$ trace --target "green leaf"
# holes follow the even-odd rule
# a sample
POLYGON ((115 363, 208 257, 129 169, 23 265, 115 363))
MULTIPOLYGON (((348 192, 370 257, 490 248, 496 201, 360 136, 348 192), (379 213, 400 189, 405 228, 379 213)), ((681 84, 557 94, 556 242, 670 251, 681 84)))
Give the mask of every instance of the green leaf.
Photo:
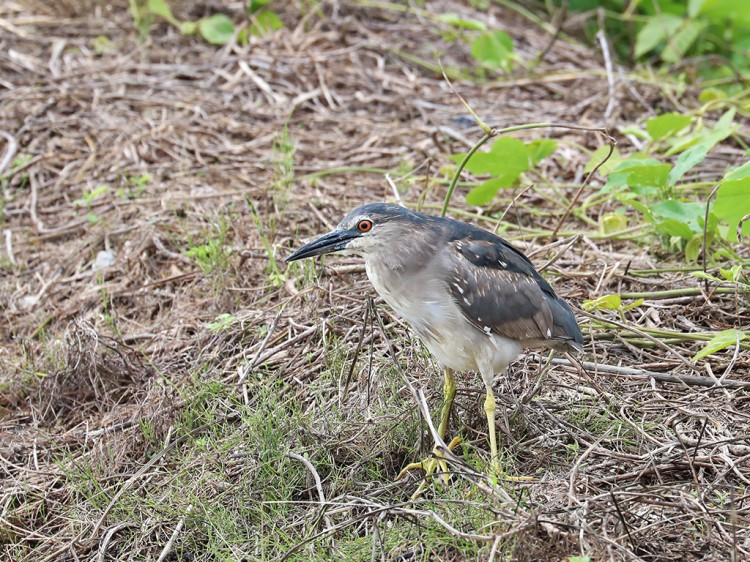
POLYGON ((685 246, 685 256, 687 263, 693 264, 697 262, 701 252, 703 245, 703 234, 697 234, 689 240, 685 246))
POLYGON ((620 164, 610 173, 606 187, 622 187, 627 186, 638 193, 643 194, 655 192, 666 185, 671 167, 669 164, 662 164, 658 160, 651 158, 635 158, 631 157, 620 164))
POLYGON ((715 276, 702 271, 695 271, 690 273, 690 275, 699 278, 707 280, 712 282, 721 284, 725 281, 715 276))
POLYGON ((165 0, 148 0, 147 6, 150 13, 154 15, 159 16, 166 20, 172 24, 179 27, 179 22, 175 19, 169 6, 165 0))
POLYGON ((694 236, 694 232, 688 225, 677 219, 667 219, 654 223, 658 231, 664 234, 685 240, 689 240, 694 236))
POLYGON ((702 232, 702 222, 705 216, 705 204, 694 202, 683 202, 675 200, 665 200, 650 206, 654 217, 660 219, 675 220, 688 228, 684 229, 674 230, 668 233, 680 236, 687 240, 691 239, 696 233, 702 232))
POLYGON ((234 33, 235 29, 233 22, 226 14, 215 14, 198 21, 198 30, 201 36, 208 42, 215 45, 226 45, 231 39, 234 33))
POLYGON ((207 329, 214 333, 219 333, 225 331, 233 325, 238 319, 233 315, 228 313, 223 313, 218 315, 214 321, 207 324, 207 329))
POLYGON ((674 166, 669 175, 669 184, 674 185, 690 170, 703 161, 713 146, 713 144, 704 141, 699 143, 682 153, 678 158, 674 166))
MULTIPOLYGON (((589 173, 595 169, 607 156, 610 150, 610 146, 605 144, 599 147, 592 153, 590 158, 584 169, 584 173, 589 173)), ((607 177, 624 160, 615 146, 609 159, 600 166, 597 173, 607 177)))
POLYGON ((269 10, 265 9, 254 15, 255 22, 250 26, 250 34, 258 36, 283 28, 284 24, 277 14, 269 10))
POLYGON ((638 33, 636 38, 635 55, 637 58, 651 51, 655 48, 668 37, 674 34, 683 22, 681 17, 668 14, 651 17, 648 21, 638 33))
POLYGON ((181 35, 192 35, 196 33, 198 29, 199 22, 185 21, 180 23, 179 27, 181 35))
POLYGON ((646 123, 646 129, 653 140, 659 140, 668 136, 672 136, 687 127, 692 121, 692 117, 675 113, 667 113, 650 119, 646 123))
POLYGON ((438 16, 437 19, 442 22, 446 23, 460 29, 484 31, 486 30, 486 25, 482 21, 464 18, 460 17, 458 14, 452 13, 446 13, 438 16))
POLYGON ((627 305, 622 306, 621 308, 622 312, 627 312, 636 308, 643 304, 645 301, 645 299, 641 298, 635 300, 631 303, 627 305))
POLYGON ((661 57, 664 62, 671 63, 675 63, 679 62, 695 41, 703 29, 707 26, 707 22, 692 20, 686 20, 680 27, 677 32, 672 35, 661 53, 661 57))
POLYGON ((605 213, 600 217, 599 222, 602 233, 606 234, 610 234, 623 231, 627 228, 628 222, 627 217, 621 213, 616 213, 608 212, 610 213, 605 213))
POLYGON ((728 97, 726 92, 717 88, 710 87, 701 91, 698 99, 701 104, 705 104, 713 101, 724 100, 728 97))
POLYGON ((741 265, 736 265, 729 269, 724 269, 720 268, 719 272, 725 280, 735 283, 739 282, 741 277, 742 267, 741 265))
POLYGON ((493 32, 484 32, 476 38, 471 47, 472 56, 481 64, 490 68, 502 68, 507 69, 512 58, 513 46, 512 38, 506 33, 502 31, 497 31, 493 32))
POLYGON ((690 17, 694 17, 700 14, 705 4, 706 4, 711 0, 688 0, 688 14, 690 17))
POLYGON ((616 310, 620 308, 621 304, 621 297, 617 294, 610 294, 612 295, 607 295, 591 300, 585 300, 582 305, 582 307, 585 311, 589 311, 601 309, 607 309, 616 310))
POLYGON ((748 333, 734 329, 729 329, 718 333, 691 359, 695 362, 707 356, 747 339, 748 333))
POLYGON ((476 186, 469 191, 466 197, 466 201, 468 205, 482 206, 486 205, 492 201, 500 189, 512 187, 519 175, 511 175, 502 176, 488 180, 476 186))
POLYGON ((268 5, 272 0, 249 0, 247 7, 247 13, 253 14, 268 5))
MULTIPOLYGON (((516 177, 529 168, 530 152, 526 144, 511 137, 502 137, 494 142, 489 152, 476 152, 466 165, 466 169, 474 175, 488 174, 497 175, 504 175, 515 174, 516 177)), ((450 157, 454 162, 460 163, 466 154, 460 154, 450 157)))
POLYGON ((538 139, 527 143, 530 167, 536 166, 541 161, 554 153, 558 145, 556 141, 551 139, 538 139))
POLYGON ((724 177, 723 181, 744 179, 750 177, 750 160, 739 167, 735 169, 729 173, 724 177))
MULTIPOLYGON (((729 241, 737 241, 737 227, 739 223, 746 215, 750 214, 750 176, 746 176, 741 179, 723 181, 720 186, 712 210, 713 214, 720 220, 728 224, 730 228, 727 237, 729 241)), ((742 228, 743 235, 750 235, 750 221, 745 221, 742 228)), ((746 164, 732 173, 737 173, 744 168, 748 168, 746 164)))
POLYGON ((669 184, 674 185, 691 169, 704 160, 710 150, 717 144, 739 129, 737 126, 732 126, 732 122, 735 114, 735 110, 730 110, 721 117, 712 131, 704 136, 702 140, 697 144, 684 152, 679 156, 669 176, 669 184))

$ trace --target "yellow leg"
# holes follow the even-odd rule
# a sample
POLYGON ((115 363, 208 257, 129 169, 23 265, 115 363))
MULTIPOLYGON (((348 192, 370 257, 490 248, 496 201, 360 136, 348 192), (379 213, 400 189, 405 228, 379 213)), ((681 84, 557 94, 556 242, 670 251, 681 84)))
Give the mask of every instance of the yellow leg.
POLYGON ((502 470, 500 466, 498 454, 496 432, 495 414, 496 412, 496 404, 492 389, 488 386, 484 407, 488 423, 488 431, 490 442, 491 457, 490 462, 492 469, 499 478, 502 474, 502 470))
POLYGON ((444 440, 446 435, 453 402, 456 392, 456 386, 455 379, 453 375, 453 370, 449 368, 445 368, 444 373, 444 386, 443 384, 444 402, 441 414, 441 418, 438 430, 439 437, 444 440))
POLYGON ((484 407, 488 423, 488 430, 490 441, 491 461, 490 459, 491 474, 500 479, 517 482, 526 482, 536 480, 532 477, 520 476, 510 476, 505 474, 500 462, 497 445, 495 416, 496 412, 496 402, 491 388, 488 386, 484 407))
MULTIPOLYGON (((430 457, 422 461, 408 464, 399 474, 396 479, 400 479, 407 474, 410 470, 421 469, 425 471, 425 479, 412 497, 415 498, 421 495, 430 477, 435 473, 439 473, 446 484, 448 481, 448 476, 449 472, 447 463, 442 457, 441 453, 436 448, 430 457)), ((443 388, 444 400, 441 412, 440 423, 437 430, 440 438, 444 441, 447 431, 453 402, 456 392, 456 385, 452 369, 446 368, 444 371, 444 383, 443 388)), ((462 441, 460 437, 454 437, 448 445, 448 449, 452 451, 462 441)))

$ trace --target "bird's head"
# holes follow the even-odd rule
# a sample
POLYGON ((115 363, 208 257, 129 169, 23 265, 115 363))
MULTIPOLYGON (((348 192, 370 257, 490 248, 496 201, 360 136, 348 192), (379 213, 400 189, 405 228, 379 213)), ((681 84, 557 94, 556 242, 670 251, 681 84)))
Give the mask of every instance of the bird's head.
POLYGON ((330 253, 357 254, 367 257, 376 253, 389 252, 397 252, 399 244, 410 225, 423 220, 423 216, 397 205, 377 203, 359 207, 350 212, 339 224, 336 229, 316 239, 300 248, 289 256, 286 260, 288 262, 330 253))

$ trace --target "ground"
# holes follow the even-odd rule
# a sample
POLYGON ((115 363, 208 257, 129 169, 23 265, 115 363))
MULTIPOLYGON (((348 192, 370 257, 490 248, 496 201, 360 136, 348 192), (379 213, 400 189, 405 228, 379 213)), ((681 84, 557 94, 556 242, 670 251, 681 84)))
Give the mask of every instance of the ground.
MULTIPOLYGON (((546 354, 526 353, 495 383, 503 461, 511 473, 535 477, 529 482, 499 482, 485 479, 489 459, 481 380, 475 373, 461 374, 449 434, 464 436, 452 483, 432 482, 420 499, 410 501, 421 474, 395 481, 403 465, 428 455, 433 442, 408 383, 423 391, 433 418, 441 406, 441 373, 422 346, 374 293, 356 257, 286 265, 282 258, 362 203, 400 198, 404 204, 439 214, 455 164, 448 156, 464 152, 483 135, 439 71, 437 55, 460 95, 493 127, 548 121, 609 130, 623 154, 637 150, 624 126, 693 103, 695 88, 670 89, 653 76, 616 67, 613 76, 601 51, 537 23, 524 12, 492 3, 484 9, 451 2, 381 4, 365 1, 272 3, 286 27, 241 45, 213 46, 160 20, 140 36, 125 2, 9 0, 0 9, 0 129, 4 132, 0 264, 0 469, 0 557, 4 560, 327 560, 337 556, 360 560, 569 560, 736 560, 750 557, 748 371, 750 352, 739 345, 692 363, 708 334, 750 323, 746 295, 713 287, 690 275, 683 258, 647 233, 634 212, 627 230, 605 234, 597 221, 615 203, 596 197, 604 181, 595 175, 579 194, 589 156, 607 138, 590 130, 544 129, 513 134, 520 139, 554 138, 558 152, 483 209, 465 204, 465 194, 478 180, 465 175, 452 198, 449 214, 497 231, 528 253, 561 295, 573 304, 585 336, 584 373, 558 359, 540 381, 546 354), (452 11, 511 33, 520 62, 513 74, 478 69, 468 42, 448 36, 451 27, 428 16, 452 11), (647 300, 630 311, 580 309, 584 301, 613 293, 633 301, 642 292, 647 300)), ((242 3, 174 3, 177 18, 191 21, 220 10, 239 22, 245 17, 242 3)), ((742 148, 728 141, 700 169, 709 176, 741 162, 742 148)))

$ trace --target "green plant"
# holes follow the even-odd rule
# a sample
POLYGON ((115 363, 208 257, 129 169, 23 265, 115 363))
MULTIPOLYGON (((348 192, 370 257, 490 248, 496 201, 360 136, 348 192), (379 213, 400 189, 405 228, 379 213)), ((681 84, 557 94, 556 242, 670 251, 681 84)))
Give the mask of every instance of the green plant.
POLYGON ((251 23, 249 31, 243 30, 240 35, 241 42, 247 42, 247 33, 254 35, 262 35, 276 30, 281 28, 285 25, 278 15, 267 7, 271 2, 271 0, 248 0, 246 8, 246 11, 251 18, 251 23))
POLYGON ((222 313, 212 322, 207 325, 208 330, 214 333, 220 333, 225 331, 229 329, 238 319, 233 315, 228 313, 222 313))
POLYGON ((436 17, 437 21, 449 25, 447 29, 443 30, 441 34, 446 41, 454 41, 460 38, 471 42, 471 53, 475 60, 483 67, 489 69, 501 69, 505 71, 510 71, 513 62, 517 60, 514 51, 513 39, 508 33, 498 30, 489 30, 484 22, 460 16, 454 13, 445 13, 436 17))
MULTIPOLYGON (((644 218, 664 240, 666 247, 682 250, 690 263, 698 259, 705 239, 709 244, 717 240, 727 242, 736 241, 738 228, 744 233, 750 233, 750 225, 742 220, 750 211, 750 161, 728 173, 720 180, 716 198, 710 205, 710 211, 706 222, 706 203, 702 195, 707 184, 693 182, 686 178, 687 174, 702 162, 716 145, 740 129, 734 122, 735 111, 729 110, 711 128, 701 115, 684 115, 671 113, 648 119, 644 129, 632 127, 627 131, 647 141, 644 150, 624 158, 616 154, 617 166, 600 169, 600 173, 608 178, 600 193, 603 201, 613 197, 641 214, 644 218)), ((603 228, 615 231, 628 219, 609 214, 603 228)), ((599 161, 601 154, 594 153, 591 158, 591 163, 599 161)))
MULTIPOLYGON (((248 198, 246 200, 251 209, 251 214, 259 234, 262 243, 266 251, 268 258, 268 262, 266 270, 271 286, 279 286, 283 284, 287 278, 286 274, 281 272, 276 261, 275 254, 260 217, 255 208, 254 204, 248 198)), ((287 269, 288 272, 293 270, 287 269)))
POLYGON ((700 77, 715 79, 725 79, 728 87, 735 90, 740 88, 735 78, 750 75, 750 3, 731 0, 657 0, 641 1, 619 0, 569 0, 568 9, 577 12, 590 12, 592 16, 587 31, 592 40, 595 33, 600 29, 602 15, 606 32, 615 51, 624 59, 650 59, 669 64, 681 63, 687 58, 694 58, 700 77))
MULTIPOLYGON (((130 0, 130 11, 140 35, 146 37, 156 18, 162 19, 174 26, 184 35, 198 35, 209 43, 216 45, 226 45, 236 33, 236 26, 230 17, 222 13, 213 14, 196 21, 180 21, 174 15, 171 8, 166 0, 130 0)), ((242 29, 237 35, 238 44, 245 45, 249 42, 249 35, 261 35, 283 27, 283 22, 276 13, 265 7, 269 4, 271 0, 250 0, 247 6, 247 12, 250 17, 249 25, 242 29)))
POLYGON ((102 185, 97 188, 84 191, 81 198, 74 200, 73 204, 81 207, 85 206, 89 211, 85 216, 86 220, 91 224, 94 224, 100 221, 100 217, 91 211, 95 201, 110 189, 110 185, 102 185))
POLYGON ((215 226, 215 230, 212 236, 205 241, 204 243, 192 246, 185 251, 185 255, 194 260, 200 269, 207 274, 227 269, 231 252, 231 248, 227 244, 228 234, 231 226, 225 217, 221 216, 215 226))
MULTIPOLYGON (((295 179, 294 162, 294 143, 288 129, 288 125, 286 123, 274 142, 273 147, 273 162, 274 172, 273 193, 274 206, 277 213, 283 212, 288 200, 289 192, 293 185, 295 179)), ((272 224, 272 230, 275 225, 272 224)))
POLYGON ((152 177, 148 174, 143 174, 138 176, 128 176, 124 178, 125 185, 117 189, 116 193, 118 197, 129 200, 134 200, 143 197, 150 181, 152 177))
MULTIPOLYGON (((471 205, 486 205, 495 197, 499 190, 515 185, 523 173, 530 170, 555 151, 557 147, 556 141, 549 139, 538 139, 528 143, 509 137, 499 137, 493 144, 488 152, 475 152, 464 168, 475 175, 487 175, 492 176, 473 188, 466 196, 467 203, 471 205)), ((466 153, 450 156, 454 162, 459 163, 466 158, 466 153)))

